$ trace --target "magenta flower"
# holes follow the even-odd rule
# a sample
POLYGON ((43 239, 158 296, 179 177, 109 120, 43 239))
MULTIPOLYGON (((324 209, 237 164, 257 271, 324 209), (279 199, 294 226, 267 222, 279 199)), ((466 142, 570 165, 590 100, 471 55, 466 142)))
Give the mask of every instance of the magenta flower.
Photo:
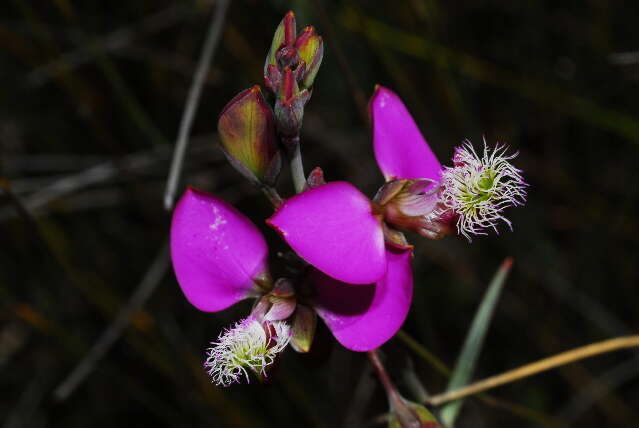
POLYGON ((519 171, 508 162, 515 155, 505 155, 505 148, 498 146, 491 151, 485 146, 481 158, 467 142, 455 150, 452 167, 442 167, 423 137, 405 106, 395 93, 378 85, 371 100, 370 109, 373 126, 373 145, 377 162, 387 182, 372 201, 347 182, 332 182, 306 191, 287 200, 267 222, 274 227, 296 252, 309 263, 329 276, 346 283, 361 284, 378 281, 385 275, 388 262, 387 242, 400 248, 410 248, 403 235, 397 228, 414 231, 427 238, 438 239, 456 231, 470 239, 470 234, 484 234, 487 228, 495 228, 499 220, 510 223, 502 214, 504 208, 525 203, 526 185, 519 171))
MULTIPOLYGON (((193 189, 188 189, 175 208, 171 228, 171 254, 176 277, 187 299, 198 309, 209 312, 220 311, 243 299, 253 297, 259 299, 250 316, 222 334, 209 351, 206 365, 215 382, 224 386, 245 377, 249 369, 265 377, 265 369, 289 343, 299 351, 308 351, 314 328, 314 309, 323 319, 338 341, 346 348, 357 351, 367 351, 380 346, 394 335, 406 318, 412 297, 412 278, 410 266, 410 251, 391 247, 384 248, 383 236, 378 237, 383 259, 388 261, 388 273, 385 266, 380 279, 365 285, 349 285, 338 281, 314 269, 302 277, 273 282, 267 265, 268 249, 265 240, 255 225, 232 206, 215 196, 193 189), (298 286, 310 289, 310 293, 295 293, 298 286), (284 291, 277 285, 281 283, 287 284, 284 291)), ((351 209, 357 210, 370 205, 368 199, 352 201, 351 209)), ((312 236, 318 229, 311 224, 305 224, 310 228, 308 245, 312 245, 312 236)), ((350 189, 345 183, 330 183, 325 189, 343 186, 350 189)), ((303 217, 298 226, 305 226, 303 217)), ((362 229, 368 234, 372 228, 362 229)))
POLYGON ((387 182, 375 199, 382 207, 386 221, 401 228, 412 230, 426 237, 436 239, 451 233, 453 228, 470 240, 470 234, 486 234, 485 229, 493 228, 498 234, 497 223, 501 220, 512 229, 510 221, 501 214, 505 208, 525 204, 527 186, 520 172, 509 161, 518 154, 506 155, 506 147, 497 145, 494 149, 489 149, 484 140, 484 150, 480 157, 468 141, 456 148, 453 158, 453 167, 442 167, 419 130, 412 117, 396 93, 378 85, 370 103, 370 110, 373 126, 373 143, 376 160, 387 182))
POLYGON ((245 298, 259 296, 269 287, 270 277, 267 264, 268 250, 265 240, 257 228, 235 208, 218 198, 195 189, 189 188, 178 203, 174 211, 171 226, 171 254, 174 270, 179 283, 188 301, 194 306, 202 311, 213 312, 222 310, 245 298))
POLYGON ((374 284, 362 285, 352 285, 341 282, 317 270, 313 270, 311 275, 316 288, 315 309, 337 339, 344 347, 356 351, 367 351, 377 348, 394 336, 404 322, 409 310, 412 299, 413 281, 411 266, 411 249, 404 249, 388 245, 385 252, 388 265, 386 274, 374 284))
POLYGON ((296 253, 308 262, 326 274, 343 282, 355 284, 366 284, 376 282, 386 274, 386 251, 381 223, 382 219, 369 199, 349 183, 337 181, 322 185, 305 191, 288 199, 267 222, 276 229, 296 253))

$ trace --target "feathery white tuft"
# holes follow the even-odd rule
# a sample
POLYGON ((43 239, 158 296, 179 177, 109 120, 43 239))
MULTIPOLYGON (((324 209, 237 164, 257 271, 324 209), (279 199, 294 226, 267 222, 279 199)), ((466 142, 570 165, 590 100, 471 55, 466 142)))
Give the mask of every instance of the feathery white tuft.
POLYGON ((506 223, 512 229, 511 222, 501 214, 506 207, 524 205, 526 198, 526 189, 527 185, 524 181, 520 170, 514 167, 509 161, 519 154, 506 155, 507 146, 498 145, 492 150, 487 147, 485 139, 483 155, 480 157, 467 139, 461 147, 457 148, 453 157, 454 167, 445 167, 442 173, 442 213, 451 210, 458 215, 456 227, 459 233, 466 237, 470 242, 470 234, 485 235, 485 230, 492 227, 498 234, 497 225, 500 220, 506 223))
POLYGON ((240 383, 243 376, 249 382, 248 369, 266 377, 266 368, 274 362, 278 354, 288 345, 291 336, 289 324, 282 321, 265 321, 261 323, 251 316, 236 323, 233 327, 222 332, 216 342, 212 342, 212 347, 207 350, 207 359, 204 365, 215 384, 222 386, 228 386, 233 383, 240 383))

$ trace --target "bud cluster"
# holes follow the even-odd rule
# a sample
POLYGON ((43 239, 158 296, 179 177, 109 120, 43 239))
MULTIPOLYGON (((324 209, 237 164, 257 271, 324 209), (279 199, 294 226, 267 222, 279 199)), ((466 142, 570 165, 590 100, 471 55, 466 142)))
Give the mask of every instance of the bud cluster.
POLYGON ((276 30, 271 47, 264 66, 264 81, 267 88, 275 95, 276 99, 274 108, 278 131, 283 138, 284 143, 295 144, 301 127, 305 105, 310 97, 313 83, 322 61, 323 55, 323 40, 311 25, 302 30, 301 34, 297 35, 295 17, 292 11, 286 14, 276 30))
POLYGON ((292 11, 285 15, 277 28, 264 67, 264 82, 270 93, 265 97, 258 85, 242 91, 225 106, 218 120, 218 129, 223 150, 232 165, 249 180, 259 185, 273 186, 281 169, 281 155, 278 143, 278 134, 283 143, 290 149, 299 143, 299 134, 302 124, 305 106, 311 96, 312 86, 322 61, 323 53, 323 41, 312 26, 307 27, 297 36, 295 17, 292 11), (267 98, 273 102, 267 102, 267 98))

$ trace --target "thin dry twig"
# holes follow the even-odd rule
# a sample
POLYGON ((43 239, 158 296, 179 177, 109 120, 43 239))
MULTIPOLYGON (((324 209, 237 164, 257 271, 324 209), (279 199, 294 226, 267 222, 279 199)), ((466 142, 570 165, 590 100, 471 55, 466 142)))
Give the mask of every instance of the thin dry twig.
POLYGON ((120 311, 102 335, 76 367, 66 379, 55 389, 54 394, 55 399, 62 401, 66 400, 91 372, 101 358, 105 355, 120 336, 133 314, 141 308, 150 297, 167 272, 169 264, 169 242, 165 243, 127 303, 120 311))
MULTIPOLYGON (((170 145, 160 145, 150 150, 146 150, 128 155, 122 158, 103 162, 85 169, 57 178, 51 182, 41 186, 37 191, 24 198, 24 206, 31 212, 37 214, 39 209, 56 199, 64 197, 96 184, 101 184, 118 177, 122 172, 137 171, 151 167, 162 161, 166 161, 170 154, 170 145)), ((208 144, 215 138, 211 133, 192 138, 194 142, 206 142, 207 146, 198 146, 198 152, 205 153, 210 157, 211 152, 208 144)), ((0 208, 0 222, 4 221, 15 216, 13 210, 0 208)), ((17 190, 24 188, 22 180, 16 180, 14 184, 17 190)))
MULTIPOLYGON (((126 169, 137 169, 148 166, 154 162, 161 153, 163 147, 155 148, 152 152, 153 156, 149 156, 149 152, 147 151, 130 155, 124 158, 120 165, 115 162, 105 162, 75 173, 67 175, 42 188, 28 197, 24 203, 25 207, 28 211, 32 212, 39 208, 44 206, 54 199, 70 194, 79 190, 95 184, 104 182, 112 178, 116 177, 121 170, 120 166, 126 169)), ((0 222, 11 217, 12 213, 8 211, 0 211, 0 222)))
POLYGON ((639 51, 631 51, 629 52, 622 52, 614 53, 608 56, 608 59, 611 64, 625 66, 629 65, 633 65, 639 63, 639 51))
POLYGON ((197 110, 202 89, 213 57, 219 42, 229 3, 229 0, 219 0, 216 5, 209 30, 199 61, 187 99, 180 126, 168 179, 164 200, 164 205, 166 210, 172 209, 181 173, 185 155, 189 139, 188 139, 194 117, 197 110))
POLYGON ((183 4, 178 4, 171 7, 164 9, 153 15, 146 17, 133 25, 120 28, 104 36, 95 39, 87 43, 83 38, 81 46, 77 49, 63 54, 54 60, 33 70, 26 75, 26 83, 33 88, 37 88, 47 83, 49 79, 61 71, 68 71, 86 64, 95 58, 97 52, 110 52, 125 48, 134 38, 144 35, 149 35, 163 30, 181 21, 191 12, 191 8, 183 4))
MULTIPOLYGON (((561 428, 566 428, 566 425, 557 419, 531 409, 519 404, 502 399, 499 399, 484 393, 478 394, 477 398, 487 405, 504 409, 516 416, 539 423, 545 426, 561 428)), ((426 348, 405 332, 401 330, 396 336, 401 340, 414 352, 421 358, 428 362, 434 369, 447 378, 451 376, 451 370, 437 357, 429 352, 426 348)), ((427 402, 427 398, 425 397, 420 401, 427 402)))
POLYGON ((506 384, 529 376, 590 357, 621 349, 639 346, 639 335, 625 336, 591 344, 555 355, 541 360, 480 381, 459 389, 436 395, 427 400, 427 404, 438 406, 447 402, 455 400, 506 384))

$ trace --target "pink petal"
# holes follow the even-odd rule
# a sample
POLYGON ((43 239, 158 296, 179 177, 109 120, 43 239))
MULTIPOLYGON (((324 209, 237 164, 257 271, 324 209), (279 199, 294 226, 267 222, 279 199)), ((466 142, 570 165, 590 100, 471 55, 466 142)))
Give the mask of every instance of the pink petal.
POLYGON ((378 165, 387 181, 394 178, 409 179, 427 178, 439 181, 440 177, 441 165, 425 140, 406 107, 397 94, 390 90, 378 85, 371 99, 369 107, 373 126, 373 143, 375 155, 378 165))
POLYGON ((374 282, 383 276, 386 270, 386 260, 381 220, 373 214, 371 201, 352 185, 346 182, 332 182, 306 191, 287 200, 267 222, 276 229, 292 248, 297 253, 309 263, 328 275, 348 283, 365 284, 374 282))
POLYGON ((265 240, 255 225, 232 206, 215 196, 189 188, 178 203, 174 211, 171 226, 171 256, 177 279, 188 301, 202 311, 219 311, 246 297, 254 288, 253 278, 267 271, 266 262, 268 251, 265 240))
POLYGON ((337 339, 344 347, 356 351, 367 351, 379 347, 393 336, 402 325, 408 313, 411 304, 413 285, 411 266, 411 251, 387 246, 388 269, 386 275, 374 284, 355 286, 349 286, 325 275, 318 271, 314 272, 312 278, 316 286, 315 309, 337 339))

